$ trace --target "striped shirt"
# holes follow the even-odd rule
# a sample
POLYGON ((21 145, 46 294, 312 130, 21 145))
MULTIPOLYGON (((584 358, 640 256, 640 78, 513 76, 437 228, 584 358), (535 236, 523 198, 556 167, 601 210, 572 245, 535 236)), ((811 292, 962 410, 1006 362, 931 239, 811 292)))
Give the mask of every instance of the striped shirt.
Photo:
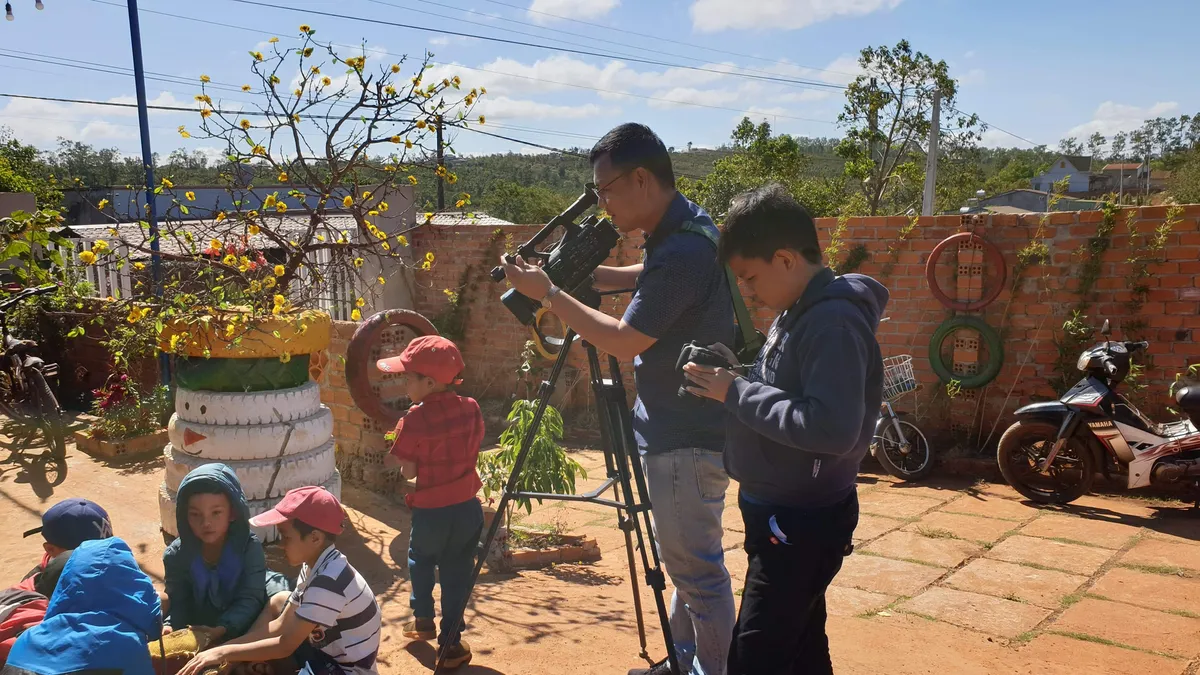
POLYGON ((309 638, 310 644, 323 652, 339 664, 348 675, 377 675, 375 663, 379 647, 381 624, 381 615, 373 593, 363 578, 349 563, 343 554, 332 545, 325 550, 311 569, 306 563, 300 571, 295 590, 289 599, 299 618, 317 624, 309 638))

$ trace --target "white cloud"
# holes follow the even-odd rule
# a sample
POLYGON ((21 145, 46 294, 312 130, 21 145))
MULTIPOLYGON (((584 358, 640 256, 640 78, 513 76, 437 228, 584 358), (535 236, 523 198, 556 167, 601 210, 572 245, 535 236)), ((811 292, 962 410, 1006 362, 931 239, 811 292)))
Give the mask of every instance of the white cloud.
POLYGON ((713 89, 702 90, 693 88, 678 87, 655 93, 656 99, 649 101, 650 107, 664 109, 677 107, 681 105, 692 104, 711 106, 724 106, 735 102, 741 97, 737 90, 713 89))
MULTIPOLYGON (((10 128, 16 137, 26 143, 41 147, 52 147, 60 137, 82 142, 103 144, 138 138, 137 113, 135 108, 94 106, 22 99, 13 99, 0 110, 0 124, 10 128)), ((193 101, 181 101, 169 92, 163 92, 147 102, 152 105, 194 107, 198 104, 193 101)), ((109 97, 108 102, 127 104, 137 103, 134 96, 109 97)), ((152 126, 163 113, 152 111, 152 126)))
POLYGON ((1173 113, 1179 108, 1179 103, 1172 101, 1155 103, 1147 108, 1107 101, 1100 105, 1094 113, 1092 120, 1074 127, 1067 131, 1063 136, 1084 139, 1096 132, 1109 137, 1118 132, 1129 132, 1141 127, 1145 120, 1173 113))
POLYGON ((895 9, 903 0, 750 0, 694 0, 690 9, 694 29, 701 32, 714 32, 733 29, 758 29, 797 30, 832 18, 863 16, 884 9, 895 9))
POLYGON ((620 4, 620 0, 532 0, 529 9, 529 15, 535 21, 541 23, 549 23, 557 20, 553 15, 578 19, 595 19, 605 16, 620 4))
POLYGON ((974 50, 969 50, 964 54, 964 58, 966 59, 970 59, 975 57, 976 53, 974 50))
POLYGON ((616 114, 620 112, 620 108, 604 107, 594 104, 587 104, 574 106, 549 104, 537 101, 512 99, 507 97, 495 97, 487 96, 480 100, 474 110, 475 114, 481 113, 498 121, 505 120, 520 121, 550 119, 577 119, 616 114))
POLYGON ((957 79, 960 86, 970 86, 983 84, 986 80, 986 73, 983 69, 975 68, 969 70, 966 74, 957 79))

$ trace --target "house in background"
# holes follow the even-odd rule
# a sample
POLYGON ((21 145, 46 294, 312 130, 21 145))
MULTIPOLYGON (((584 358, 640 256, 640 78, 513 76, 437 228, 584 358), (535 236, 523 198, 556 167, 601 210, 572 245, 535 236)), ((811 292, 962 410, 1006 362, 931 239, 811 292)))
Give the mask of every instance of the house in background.
POLYGON ((955 214, 979 213, 1012 214, 1039 213, 1049 211, 1082 211, 1099 210, 1102 206, 1102 201, 1062 196, 1049 208, 1051 193, 1029 189, 1016 189, 990 196, 982 196, 982 189, 976 198, 971 199, 965 207, 956 212, 946 211, 946 215, 955 214))
POLYGON ((1088 193, 1091 188, 1091 173, 1092 157, 1064 156, 1057 157, 1046 172, 1032 178, 1032 189, 1044 192, 1052 191, 1056 182, 1069 178, 1068 193, 1088 193))

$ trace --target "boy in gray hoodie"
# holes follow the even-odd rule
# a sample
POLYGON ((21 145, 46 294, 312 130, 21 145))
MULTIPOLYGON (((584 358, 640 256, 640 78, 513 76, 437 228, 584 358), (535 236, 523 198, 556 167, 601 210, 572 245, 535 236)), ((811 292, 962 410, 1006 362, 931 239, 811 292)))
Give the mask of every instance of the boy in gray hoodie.
MULTIPOLYGON (((852 549, 852 535, 858 519, 856 472, 869 446, 882 397, 883 359, 874 334, 890 294, 877 280, 858 274, 837 275, 824 265, 813 218, 781 186, 773 185, 740 195, 730 207, 720 241, 720 257, 749 286, 759 300, 780 313, 771 328, 765 346, 744 377, 727 369, 688 364, 684 369, 695 393, 723 402, 727 412, 725 467, 740 484, 739 504, 744 520, 748 569, 729 659, 729 675, 764 675, 801 672, 813 675, 832 673, 825 627, 825 591, 852 549)), ((734 364, 732 352, 715 345, 734 364)))

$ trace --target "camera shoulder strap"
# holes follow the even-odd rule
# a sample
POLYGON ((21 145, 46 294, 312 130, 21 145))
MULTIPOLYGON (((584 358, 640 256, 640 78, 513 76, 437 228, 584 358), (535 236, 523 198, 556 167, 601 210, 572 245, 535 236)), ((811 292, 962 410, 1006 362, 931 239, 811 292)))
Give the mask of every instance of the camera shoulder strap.
MULTIPOLYGON (((724 265, 726 277, 740 334, 741 343, 736 350, 740 359, 744 362, 751 362, 765 343, 765 336, 755 328, 741 293, 735 275, 728 266, 724 265)), ((718 235, 712 230, 689 219, 682 224, 680 231, 703 236, 716 248, 718 244, 718 235)))

